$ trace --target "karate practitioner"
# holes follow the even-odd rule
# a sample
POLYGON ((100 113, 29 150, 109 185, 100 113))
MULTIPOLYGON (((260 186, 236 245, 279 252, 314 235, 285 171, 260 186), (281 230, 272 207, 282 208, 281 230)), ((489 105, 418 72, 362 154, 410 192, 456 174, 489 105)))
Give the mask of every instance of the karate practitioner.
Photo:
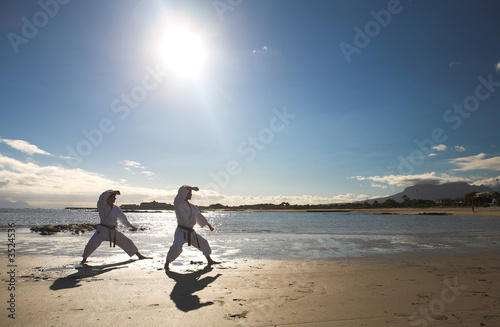
POLYGON ((117 223, 119 221, 128 228, 137 232, 137 228, 131 224, 118 206, 114 205, 116 199, 116 195, 121 193, 118 191, 108 190, 101 194, 97 203, 100 220, 100 224, 96 231, 89 241, 84 250, 83 257, 81 264, 85 264, 88 258, 100 245, 104 241, 110 241, 110 246, 115 247, 116 244, 125 251, 130 256, 137 255, 139 259, 152 259, 142 255, 132 241, 116 229, 117 223))
POLYGON ((215 261, 210 257, 211 249, 206 239, 199 235, 197 235, 193 228, 196 223, 201 227, 208 226, 212 232, 214 229, 207 220, 200 212, 197 207, 189 202, 192 196, 192 191, 198 191, 199 187, 193 187, 185 185, 179 188, 178 193, 174 201, 174 207, 178 225, 174 235, 174 239, 173 244, 170 248, 166 258, 166 262, 164 268, 167 272, 169 269, 169 264, 172 262, 181 254, 184 243, 188 242, 188 245, 192 245, 201 250, 207 259, 209 265, 220 263, 215 261))

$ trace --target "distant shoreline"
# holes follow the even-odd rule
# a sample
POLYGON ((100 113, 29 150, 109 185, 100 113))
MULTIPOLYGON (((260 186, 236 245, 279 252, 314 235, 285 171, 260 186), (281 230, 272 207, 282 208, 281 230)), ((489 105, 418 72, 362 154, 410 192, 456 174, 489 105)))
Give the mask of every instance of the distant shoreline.
MULTIPOLYGON (((264 209, 260 210, 235 210, 238 211, 273 212, 334 212, 357 213, 388 214, 397 214, 420 215, 454 215, 477 216, 483 216, 500 217, 500 207, 491 207, 485 208, 481 207, 475 208, 474 213, 470 207, 431 207, 429 208, 388 208, 366 209, 287 209, 272 209, 268 210, 264 209)), ((210 211, 236 211, 232 210, 216 209, 218 210, 207 210, 210 211)))
MULTIPOLYGON (((335 212, 384 214, 401 214, 424 215, 455 215, 500 217, 500 207, 477 207, 472 211, 471 207, 440 207, 418 208, 382 208, 360 209, 235 209, 231 208, 219 209, 204 208, 200 206, 203 211, 232 211, 265 212, 335 212)), ((157 212, 154 210, 148 209, 150 210, 124 210, 124 212, 157 212)), ((64 209, 75 210, 97 210, 94 208, 76 208, 68 207, 64 209)))
POLYGON ((480 216, 485 216, 500 217, 500 207, 490 207, 486 208, 482 207, 477 207, 472 211, 471 207, 433 207, 429 208, 399 208, 377 209, 360 209, 352 210, 352 212, 357 212, 376 213, 383 214, 381 213, 402 214, 429 214, 438 213, 452 215, 480 216))

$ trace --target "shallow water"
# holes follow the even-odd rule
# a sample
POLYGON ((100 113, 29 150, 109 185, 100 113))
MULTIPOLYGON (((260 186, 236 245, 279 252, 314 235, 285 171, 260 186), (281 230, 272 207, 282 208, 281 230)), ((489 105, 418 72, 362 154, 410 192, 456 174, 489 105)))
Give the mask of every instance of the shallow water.
MULTIPOLYGON (((305 258, 318 259, 387 255, 404 255, 420 253, 439 253, 500 250, 500 218, 494 217, 446 216, 398 215, 387 215, 356 213, 322 212, 216 212, 203 213, 216 229, 213 233, 206 228, 197 228, 198 233, 206 237, 210 244, 215 258, 227 260, 246 258, 301 259, 305 258)), ((6 226, 10 223, 16 223, 16 254, 46 254, 80 256, 86 243, 93 233, 74 235, 70 233, 61 233, 51 236, 44 236, 29 232, 28 228, 35 225, 99 222, 96 211, 76 210, 62 210, 31 209, 27 210, 0 210, 0 226, 6 226)), ((136 227, 144 227, 146 231, 136 232, 124 231, 135 243, 143 254, 161 258, 165 256, 173 240, 173 235, 176 225, 175 213, 171 210, 160 212, 141 212, 127 213, 128 218, 136 227)), ((104 256, 125 254, 118 248, 109 248, 109 243, 104 242, 92 256, 104 256)), ((202 260, 203 256, 198 250, 185 245, 183 256, 192 260, 202 260)), ((1 234, 7 239, 6 232, 1 234)))

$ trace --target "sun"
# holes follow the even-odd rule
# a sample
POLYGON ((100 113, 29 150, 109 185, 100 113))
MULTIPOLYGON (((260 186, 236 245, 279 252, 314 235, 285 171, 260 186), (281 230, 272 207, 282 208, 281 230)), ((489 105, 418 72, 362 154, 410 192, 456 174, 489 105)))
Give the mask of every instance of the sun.
POLYGON ((145 40, 145 48, 149 54, 147 56, 163 67, 166 74, 179 81, 186 80, 198 82, 202 82, 208 74, 209 62, 214 54, 210 47, 210 42, 209 31, 203 28, 195 21, 191 17, 177 11, 167 10, 159 11, 151 20, 145 40))
POLYGON ((181 26, 170 26, 159 41, 159 53, 161 60, 167 71, 181 78, 198 79, 203 75, 207 58, 207 52, 201 35, 192 30, 187 27, 181 26))

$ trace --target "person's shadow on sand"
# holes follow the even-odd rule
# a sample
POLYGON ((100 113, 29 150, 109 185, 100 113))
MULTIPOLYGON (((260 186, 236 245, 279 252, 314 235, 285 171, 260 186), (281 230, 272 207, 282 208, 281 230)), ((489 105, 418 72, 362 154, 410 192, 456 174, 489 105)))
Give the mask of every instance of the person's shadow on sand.
POLYGON ((207 266, 202 270, 185 274, 181 274, 167 270, 166 275, 176 281, 176 283, 172 290, 170 297, 178 309, 184 312, 187 312, 198 309, 202 307, 214 304, 212 301, 202 303, 197 295, 192 294, 202 290, 222 275, 220 273, 213 277, 206 277, 198 279, 203 275, 213 270, 212 266, 207 266))
POLYGON ((97 276, 111 271, 116 269, 120 269, 133 262, 137 260, 129 260, 121 262, 110 264, 95 266, 91 266, 86 264, 75 267, 78 271, 70 275, 56 279, 50 287, 51 290, 57 290, 74 288, 82 286, 80 283, 83 279, 97 276))

